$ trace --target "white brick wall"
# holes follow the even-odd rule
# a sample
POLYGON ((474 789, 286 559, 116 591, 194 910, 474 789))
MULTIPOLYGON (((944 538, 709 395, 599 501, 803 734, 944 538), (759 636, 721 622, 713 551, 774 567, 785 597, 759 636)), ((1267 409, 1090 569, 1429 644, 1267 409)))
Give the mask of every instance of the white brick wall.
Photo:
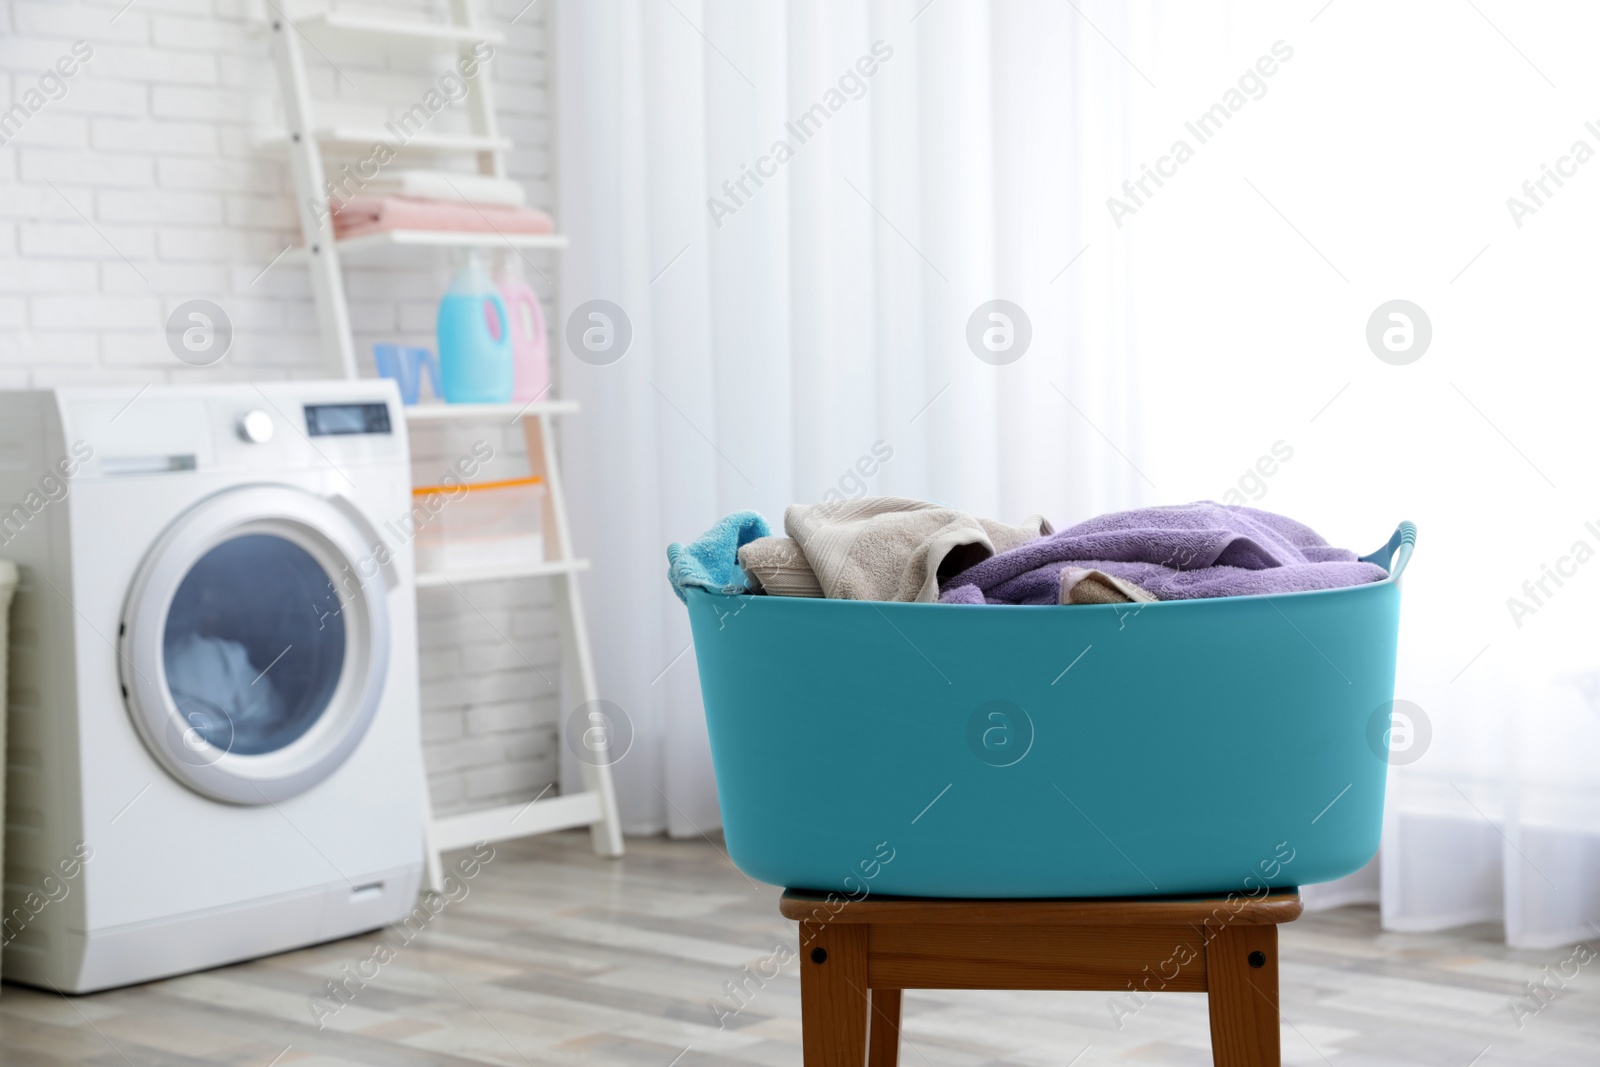
MULTIPOLYGON (((287 259, 261 273, 299 233, 284 157, 258 145, 283 125, 268 36, 253 25, 251 0, 103 0, 0 0, 0 109, 12 107, 80 39, 93 46, 93 58, 0 149, 0 387, 327 377, 337 372, 321 358, 306 272, 287 259), (181 363, 165 348, 164 319, 177 304, 198 296, 224 307, 235 328, 234 346, 222 364, 200 370, 181 363)), ((538 582, 464 588, 471 605, 449 589, 419 595, 424 747, 435 802, 440 812, 531 798, 555 780, 559 700, 540 672, 556 683, 557 644, 547 589, 538 582)), ((535 205, 552 208, 545 5, 518 0, 479 0, 480 17, 507 36, 483 71, 494 83, 504 133, 518 141, 507 162, 535 205)), ((421 96, 451 57, 416 47, 369 48, 320 38, 307 52, 312 84, 327 117, 375 126, 421 96)), ((434 308, 455 267, 447 254, 419 251, 347 267, 346 280, 358 354, 371 375, 371 345, 382 340, 433 346, 434 308)), ((482 477, 514 476, 527 470, 520 435, 501 428, 429 428, 414 437, 414 481, 431 484, 479 438, 497 453, 482 477)), ((444 0, 376 0, 363 6, 401 17, 444 17, 444 0)), ((554 257, 533 253, 530 280, 547 298, 557 277, 554 257)), ((467 112, 459 105, 435 118, 432 130, 465 130, 467 112)))

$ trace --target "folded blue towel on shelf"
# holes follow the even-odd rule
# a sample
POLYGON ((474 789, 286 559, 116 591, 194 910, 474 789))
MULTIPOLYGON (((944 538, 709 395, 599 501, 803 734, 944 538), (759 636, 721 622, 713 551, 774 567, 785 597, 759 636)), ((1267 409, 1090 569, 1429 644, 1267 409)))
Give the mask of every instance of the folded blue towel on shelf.
POLYGON ((701 587, 717 593, 735 594, 749 591, 748 580, 737 559, 738 549, 747 543, 772 534, 765 519, 754 511, 742 511, 726 516, 700 537, 687 545, 675 542, 668 546, 669 579, 680 602, 686 600, 685 590, 690 587, 701 587))

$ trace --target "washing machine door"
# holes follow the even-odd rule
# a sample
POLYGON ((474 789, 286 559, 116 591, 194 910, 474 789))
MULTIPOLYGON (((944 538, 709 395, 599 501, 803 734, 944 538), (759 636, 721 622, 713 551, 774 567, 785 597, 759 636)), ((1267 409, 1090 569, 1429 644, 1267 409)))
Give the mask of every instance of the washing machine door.
POLYGON ((379 539, 348 505, 288 486, 251 486, 225 491, 198 504, 174 522, 150 550, 129 593, 119 643, 121 677, 131 716, 146 746, 170 774, 202 795, 239 804, 274 803, 309 789, 336 771, 360 742, 380 702, 390 654, 386 579, 391 565, 379 539))

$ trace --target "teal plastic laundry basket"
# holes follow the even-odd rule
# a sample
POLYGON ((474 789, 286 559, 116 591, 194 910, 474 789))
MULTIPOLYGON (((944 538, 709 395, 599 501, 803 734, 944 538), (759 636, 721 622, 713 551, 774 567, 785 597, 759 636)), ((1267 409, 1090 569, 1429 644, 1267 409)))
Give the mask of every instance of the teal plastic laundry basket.
POLYGON ((688 592, 688 605, 729 854, 744 873, 775 885, 840 893, 993 898, 1143 896, 1261 890, 1330 880, 1354 872, 1375 855, 1381 828, 1400 601, 1399 579, 1416 536, 1409 522, 1371 560, 1392 570, 1387 580, 1357 587, 1293 594, 1102 606, 977 606, 864 602, 688 592))

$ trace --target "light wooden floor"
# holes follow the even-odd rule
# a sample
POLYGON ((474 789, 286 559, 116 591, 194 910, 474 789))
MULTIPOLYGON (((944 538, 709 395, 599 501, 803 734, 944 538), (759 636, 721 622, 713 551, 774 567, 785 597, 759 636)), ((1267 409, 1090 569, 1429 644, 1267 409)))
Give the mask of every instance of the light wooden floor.
MULTIPOLYGON (((719 1030, 707 1002, 715 997, 734 1007, 723 985, 794 942, 794 929, 776 914, 777 890, 748 881, 705 841, 630 840, 626 859, 606 862, 589 855, 586 834, 573 832, 502 846, 461 901, 450 905, 408 945, 389 930, 230 968, 72 1000, 8 984, 0 997, 0 1064, 7 1066, 86 1064, 123 1067, 167 1065, 472 1065, 612 1064, 645 1067, 750 1064, 799 1067, 798 967, 792 960, 764 985, 748 981, 748 1004, 719 1030), (380 944, 399 945, 392 960, 318 1031, 311 1006, 325 980, 362 968, 380 944)), ((1281 930, 1285 1064, 1467 1066, 1600 1064, 1600 960, 1589 963, 1555 1000, 1517 1030, 1507 1003, 1567 953, 1511 953, 1488 927, 1428 937, 1381 934, 1371 908, 1309 916, 1281 930)), ((1117 1029, 1104 994, 920 992, 906 994, 903 1063, 911 1067, 971 1067, 999 1062, 1082 1067, 1108 1063, 1210 1065, 1204 999, 1191 993, 1159 996, 1117 1029)))

